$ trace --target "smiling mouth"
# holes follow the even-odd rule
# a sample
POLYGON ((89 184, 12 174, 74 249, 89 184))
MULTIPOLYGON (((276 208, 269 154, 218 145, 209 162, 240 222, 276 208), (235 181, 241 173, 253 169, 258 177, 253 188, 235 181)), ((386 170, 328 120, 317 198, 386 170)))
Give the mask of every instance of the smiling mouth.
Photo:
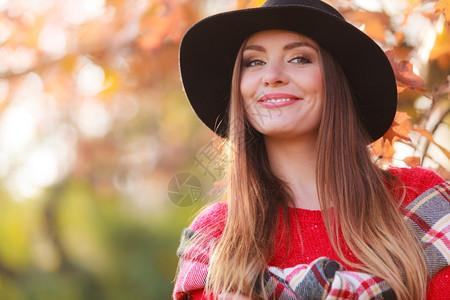
POLYGON ((260 100, 261 102, 270 103, 280 103, 299 100, 301 99, 297 98, 280 98, 278 99, 268 99, 260 100))
POLYGON ((295 103, 303 99, 292 95, 284 94, 269 94, 260 98, 258 102, 261 106, 268 108, 277 108, 287 106, 295 103))

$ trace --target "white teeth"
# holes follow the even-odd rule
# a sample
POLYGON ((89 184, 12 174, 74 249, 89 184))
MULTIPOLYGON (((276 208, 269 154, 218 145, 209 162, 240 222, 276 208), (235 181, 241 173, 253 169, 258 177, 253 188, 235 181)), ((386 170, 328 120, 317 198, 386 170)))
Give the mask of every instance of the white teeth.
POLYGON ((295 100, 294 99, 286 98, 281 98, 279 99, 271 99, 265 100, 265 102, 276 103, 291 101, 295 100))

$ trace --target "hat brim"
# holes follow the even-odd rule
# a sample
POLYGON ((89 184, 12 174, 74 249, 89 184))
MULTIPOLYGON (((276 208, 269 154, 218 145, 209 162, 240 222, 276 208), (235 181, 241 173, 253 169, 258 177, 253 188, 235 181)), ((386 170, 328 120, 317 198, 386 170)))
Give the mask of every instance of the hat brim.
POLYGON ((226 137, 228 118, 227 113, 230 96, 232 74, 235 60, 239 49, 245 39, 256 32, 275 29, 293 31, 307 36, 329 51, 341 66, 351 86, 360 120, 373 140, 380 138, 391 126, 397 107, 397 91, 394 73, 388 59, 381 48, 369 37, 361 31, 344 20, 324 11, 307 6, 295 5, 296 6, 264 7, 226 12, 203 19, 191 27, 183 37, 180 48, 180 70, 185 92, 196 114, 207 126, 221 136, 226 137))

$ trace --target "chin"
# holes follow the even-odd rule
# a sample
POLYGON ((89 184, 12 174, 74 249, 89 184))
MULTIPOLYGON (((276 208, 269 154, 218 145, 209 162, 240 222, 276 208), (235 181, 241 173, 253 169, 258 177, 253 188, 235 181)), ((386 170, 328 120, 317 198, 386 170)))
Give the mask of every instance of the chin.
POLYGON ((297 128, 274 128, 263 130, 258 130, 263 136, 272 138, 283 139, 302 139, 314 141, 317 139, 318 128, 306 128, 306 129, 295 127, 297 128))

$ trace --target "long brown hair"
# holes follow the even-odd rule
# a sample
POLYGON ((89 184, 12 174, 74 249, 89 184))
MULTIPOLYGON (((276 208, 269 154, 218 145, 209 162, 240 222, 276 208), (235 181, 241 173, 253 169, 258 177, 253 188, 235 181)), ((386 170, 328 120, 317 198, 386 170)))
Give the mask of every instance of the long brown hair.
MULTIPOLYGON (((403 220, 398 208, 399 202, 390 191, 401 185, 392 175, 376 166, 370 157, 367 146, 370 141, 357 116, 350 89, 343 72, 332 56, 321 48, 320 53, 324 77, 325 97, 323 112, 317 138, 316 153, 317 164, 316 173, 318 195, 324 220, 332 245, 344 263, 358 269, 383 278, 391 285, 399 299, 423 299, 426 293, 427 271, 421 247, 411 231, 403 220), (362 264, 354 264, 345 257, 339 242, 342 235, 349 247, 362 264)), ((225 142, 229 158, 226 198, 228 209, 226 224, 223 233, 213 248, 206 285, 206 290, 215 295, 225 292, 241 293, 256 299, 267 299, 264 289, 254 287, 262 287, 264 270, 275 249, 276 234, 279 227, 279 207, 283 208, 282 230, 289 238, 291 234, 287 207, 294 205, 287 184, 278 178, 271 170, 262 136, 252 128, 245 116, 244 107, 239 88, 243 46, 238 55, 234 68, 229 115, 228 138, 225 142)))

